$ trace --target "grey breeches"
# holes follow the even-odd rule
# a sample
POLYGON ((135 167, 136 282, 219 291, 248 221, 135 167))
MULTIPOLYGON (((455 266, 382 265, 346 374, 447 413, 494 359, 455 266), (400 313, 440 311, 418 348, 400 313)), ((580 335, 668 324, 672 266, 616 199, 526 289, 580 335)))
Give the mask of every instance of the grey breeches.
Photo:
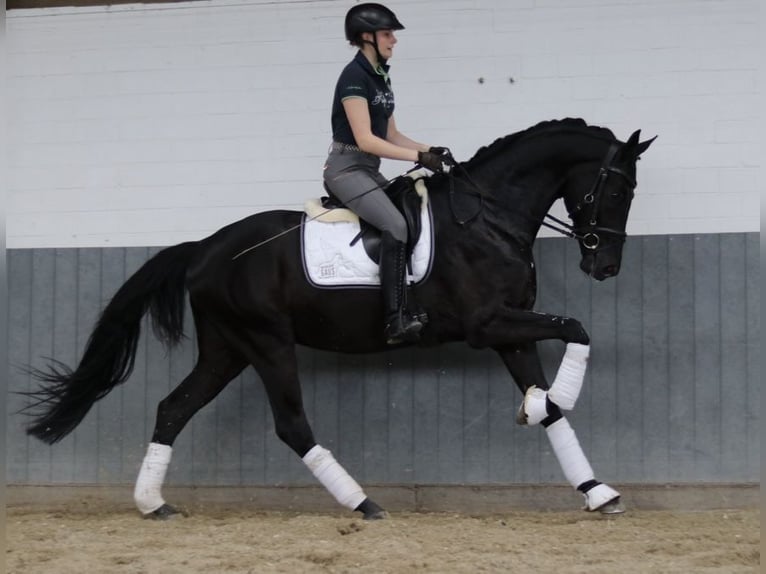
POLYGON ((373 155, 358 151, 333 149, 329 154, 324 168, 324 181, 334 195, 362 219, 382 231, 388 231, 398 241, 407 242, 407 228, 404 218, 382 189, 387 185, 387 180, 379 173, 380 159, 373 155))

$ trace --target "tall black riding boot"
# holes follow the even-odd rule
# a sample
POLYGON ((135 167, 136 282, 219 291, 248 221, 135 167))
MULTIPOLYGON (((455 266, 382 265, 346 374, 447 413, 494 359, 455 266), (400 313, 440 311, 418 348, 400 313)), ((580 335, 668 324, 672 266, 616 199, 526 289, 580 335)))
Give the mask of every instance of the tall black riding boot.
POLYGON ((423 326, 421 321, 410 316, 406 309, 406 247, 405 243, 398 241, 388 232, 384 231, 381 236, 380 265, 380 276, 383 301, 385 326, 385 335, 388 344, 397 344, 403 342, 413 342, 419 340, 419 333, 423 326))

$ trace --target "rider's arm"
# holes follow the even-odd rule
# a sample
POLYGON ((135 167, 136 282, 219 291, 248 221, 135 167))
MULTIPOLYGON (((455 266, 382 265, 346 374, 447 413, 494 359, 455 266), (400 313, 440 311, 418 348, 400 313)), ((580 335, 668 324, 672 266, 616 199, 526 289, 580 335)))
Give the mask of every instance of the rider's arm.
MULTIPOLYGON (((342 104, 358 147, 363 151, 384 158, 416 162, 418 158, 418 149, 411 149, 375 136, 372 132, 367 100, 363 98, 350 97, 343 100, 342 104)), ((391 122, 394 118, 389 118, 389 135, 391 132, 391 122)))
POLYGON ((387 141, 388 141, 400 147, 426 152, 430 149, 430 146, 412 140, 402 133, 398 131, 393 114, 392 114, 388 121, 387 141))

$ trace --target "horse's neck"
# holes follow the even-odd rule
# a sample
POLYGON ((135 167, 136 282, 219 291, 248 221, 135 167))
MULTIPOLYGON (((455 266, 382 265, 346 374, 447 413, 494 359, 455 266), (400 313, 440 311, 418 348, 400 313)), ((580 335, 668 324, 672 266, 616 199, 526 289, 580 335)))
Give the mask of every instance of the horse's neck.
POLYGON ((585 151, 586 143, 592 148, 594 144, 583 135, 575 133, 530 136, 514 143, 506 150, 500 150, 473 170, 482 187, 490 192, 490 202, 497 209, 490 209, 491 218, 497 218, 497 225, 510 225, 509 232, 530 241, 534 240, 545 215, 560 196, 562 185, 570 169, 575 165, 586 160, 591 152, 585 151))

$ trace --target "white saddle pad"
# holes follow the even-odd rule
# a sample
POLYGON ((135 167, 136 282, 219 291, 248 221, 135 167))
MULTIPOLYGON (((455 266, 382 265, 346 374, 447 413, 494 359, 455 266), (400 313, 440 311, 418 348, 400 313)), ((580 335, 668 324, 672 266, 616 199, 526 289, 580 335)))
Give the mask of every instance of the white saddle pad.
MULTIPOLYGON (((360 232, 359 218, 348 209, 340 208, 327 211, 318 199, 308 201, 304 207, 307 216, 302 233, 302 253, 304 269, 308 280, 317 287, 333 287, 376 286, 380 284, 378 266, 367 254, 360 239, 352 246, 352 242, 360 232)), ((412 255, 412 274, 408 275, 409 281, 417 283, 423 280, 430 270, 432 258, 432 242, 433 229, 431 212, 423 179, 417 179, 415 183, 416 190, 423 199, 421 211, 421 234, 412 255)), ((423 177, 420 172, 412 172, 411 177, 423 177)))

